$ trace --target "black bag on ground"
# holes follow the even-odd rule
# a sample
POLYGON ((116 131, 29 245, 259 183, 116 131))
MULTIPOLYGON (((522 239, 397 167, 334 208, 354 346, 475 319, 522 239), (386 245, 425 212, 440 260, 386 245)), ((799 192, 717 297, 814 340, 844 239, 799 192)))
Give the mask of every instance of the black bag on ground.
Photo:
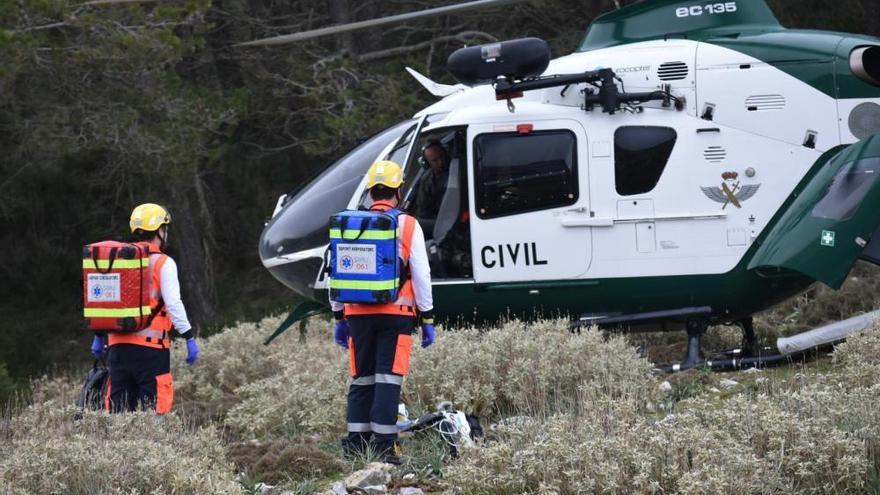
POLYGON ((82 409, 97 410, 101 410, 104 404, 104 400, 106 396, 109 379, 109 370, 104 363, 96 360, 92 368, 88 373, 85 382, 75 404, 82 409))

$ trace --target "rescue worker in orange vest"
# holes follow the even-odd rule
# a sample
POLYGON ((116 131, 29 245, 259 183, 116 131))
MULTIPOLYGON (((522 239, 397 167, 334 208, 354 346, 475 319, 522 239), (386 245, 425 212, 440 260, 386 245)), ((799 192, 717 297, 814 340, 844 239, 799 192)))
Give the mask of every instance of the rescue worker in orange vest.
POLYGON ((137 242, 148 242, 150 246, 150 262, 152 278, 150 304, 154 315, 148 328, 134 333, 111 333, 107 336, 96 335, 93 341, 92 352, 99 360, 103 354, 105 344, 109 345, 109 357, 110 379, 104 408, 112 412, 129 411, 154 408, 159 415, 170 411, 173 400, 173 383, 170 371, 170 334, 174 328, 187 342, 187 363, 194 364, 200 351, 181 299, 176 262, 164 252, 168 244, 168 226, 172 220, 170 214, 163 206, 147 203, 135 207, 130 218, 130 228, 137 242))
MULTIPOLYGON (((397 413, 403 377, 408 373, 413 334, 417 316, 422 330, 422 348, 431 345, 435 337, 430 269, 423 232, 415 218, 403 213, 399 218, 400 230, 398 252, 409 272, 409 277, 404 283, 395 302, 386 304, 344 304, 330 300, 336 321, 334 336, 337 343, 349 351, 350 369, 353 380, 347 398, 347 435, 342 447, 348 456, 371 450, 386 462, 399 464, 398 430, 396 424, 397 413)), ((397 207, 400 200, 400 187, 403 182, 403 173, 400 166, 390 161, 377 161, 368 172, 368 190, 373 203, 370 210, 386 211, 397 207)))

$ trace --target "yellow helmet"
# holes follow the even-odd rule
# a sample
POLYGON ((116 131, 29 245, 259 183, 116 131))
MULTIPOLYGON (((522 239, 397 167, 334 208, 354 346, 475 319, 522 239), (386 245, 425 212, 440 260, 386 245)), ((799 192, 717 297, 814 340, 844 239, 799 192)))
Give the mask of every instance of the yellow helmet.
POLYGON ((162 225, 171 223, 171 217, 169 212, 163 207, 157 204, 150 203, 146 203, 138 206, 133 210, 130 219, 130 226, 132 233, 139 229, 146 231, 157 231, 162 225))
POLYGON ((368 177, 367 188, 371 188, 377 185, 381 184, 394 189, 399 188, 403 182, 403 172, 401 167, 396 162, 385 160, 380 160, 372 164, 367 174, 368 177))

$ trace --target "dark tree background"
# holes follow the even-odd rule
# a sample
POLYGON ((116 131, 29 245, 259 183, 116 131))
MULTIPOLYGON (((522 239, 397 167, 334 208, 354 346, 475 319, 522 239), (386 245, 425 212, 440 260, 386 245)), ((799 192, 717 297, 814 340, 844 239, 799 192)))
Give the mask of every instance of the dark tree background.
MULTIPOLYGON (((418 111, 433 99, 402 70, 409 65, 439 81, 452 83, 444 68, 447 55, 464 44, 527 36, 547 38, 556 57, 574 50, 595 15, 634 2, 621 0, 542 0, 270 48, 235 48, 237 42, 448 4, 449 0, 183 0, 134 2, 43 0, 0 0, 0 359, 0 379, 7 372, 19 380, 52 365, 65 366, 88 359, 88 336, 81 325, 80 245, 126 234, 128 214, 134 205, 149 201, 165 204, 173 211, 172 242, 180 265, 185 303, 203 334, 234 320, 252 319, 289 306, 294 297, 263 270, 255 250, 260 231, 278 196, 303 182, 362 138, 418 111)), ((769 0, 784 25, 879 35, 880 9, 876 0, 769 0)))

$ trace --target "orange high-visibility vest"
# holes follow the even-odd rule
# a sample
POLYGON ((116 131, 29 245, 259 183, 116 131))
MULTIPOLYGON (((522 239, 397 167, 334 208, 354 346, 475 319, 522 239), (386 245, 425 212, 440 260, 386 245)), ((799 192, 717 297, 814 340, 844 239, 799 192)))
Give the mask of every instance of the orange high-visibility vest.
MULTIPOLYGON (((410 316, 415 316, 416 310, 415 295, 411 278, 407 278, 400 290, 397 300, 391 303, 381 304, 345 304, 344 312, 345 316, 384 314, 410 316)), ((400 233, 398 239, 399 247, 398 251, 406 267, 408 267, 416 221, 414 217, 402 213, 399 217, 400 233)), ((392 209, 392 205, 382 201, 376 201, 370 210, 386 211, 392 209)))
MULTIPOLYGON (((171 320, 164 307, 153 316, 149 328, 137 332, 124 334, 111 332, 108 336, 108 344, 112 346, 118 344, 134 344, 157 349, 167 349, 171 347, 169 334, 173 327, 171 320)), ((155 245, 150 244, 151 285, 150 300, 149 300, 151 311, 156 312, 161 304, 161 270, 167 260, 168 256, 161 252, 155 245)))

